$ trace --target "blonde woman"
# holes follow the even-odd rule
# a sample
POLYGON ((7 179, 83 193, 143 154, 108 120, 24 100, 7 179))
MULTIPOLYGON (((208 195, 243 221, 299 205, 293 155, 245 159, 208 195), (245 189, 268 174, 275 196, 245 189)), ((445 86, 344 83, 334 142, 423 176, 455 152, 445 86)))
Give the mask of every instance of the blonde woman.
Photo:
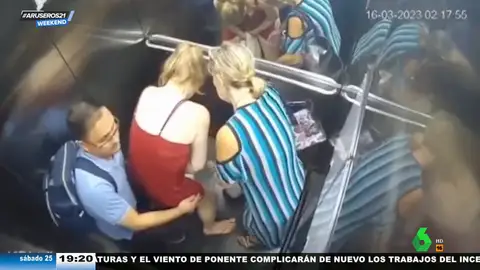
POLYGON ((238 42, 247 40, 247 35, 258 39, 259 45, 261 51, 255 56, 264 58, 263 54, 267 53, 269 52, 262 52, 269 49, 262 46, 267 40, 272 32, 277 28, 279 28, 278 11, 275 6, 267 5, 259 0, 215 0, 214 3, 222 19, 225 26, 222 36, 223 41, 227 41, 238 42))
POLYGON ((157 205, 170 208, 176 206, 181 200, 200 193, 203 197, 199 204, 197 211, 204 225, 204 234, 209 235, 227 234, 231 232, 235 225, 235 219, 215 222, 216 207, 215 196, 208 191, 204 191, 202 184, 185 175, 192 175, 202 169, 206 163, 207 151, 207 142, 210 119, 209 113, 205 107, 189 100, 194 94, 199 92, 207 74, 206 65, 201 49, 190 44, 181 44, 176 49, 174 53, 165 61, 159 81, 159 87, 151 86, 147 87, 140 96, 130 130, 129 161, 130 168, 135 178, 143 188, 147 194, 157 205))
POLYGON ((211 52, 211 61, 208 68, 213 77, 213 81, 220 99, 230 103, 235 110, 234 114, 218 132, 216 136, 216 154, 217 170, 220 178, 229 184, 239 183, 246 198, 246 206, 243 223, 248 234, 238 239, 239 243, 247 249, 258 245, 271 249, 279 247, 285 235, 287 226, 299 202, 305 179, 305 173, 301 162, 296 152, 293 132, 285 109, 277 90, 255 75, 254 66, 254 57, 246 47, 240 44, 226 43, 219 48, 211 52))

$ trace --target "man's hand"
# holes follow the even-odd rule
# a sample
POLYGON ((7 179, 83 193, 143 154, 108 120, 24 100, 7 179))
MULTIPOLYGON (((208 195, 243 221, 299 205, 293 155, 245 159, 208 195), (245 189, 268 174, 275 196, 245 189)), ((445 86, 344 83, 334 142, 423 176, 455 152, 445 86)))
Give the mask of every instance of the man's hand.
POLYGON ((192 213, 196 208, 201 198, 200 194, 196 194, 198 195, 193 195, 181 201, 177 207, 183 214, 192 213))

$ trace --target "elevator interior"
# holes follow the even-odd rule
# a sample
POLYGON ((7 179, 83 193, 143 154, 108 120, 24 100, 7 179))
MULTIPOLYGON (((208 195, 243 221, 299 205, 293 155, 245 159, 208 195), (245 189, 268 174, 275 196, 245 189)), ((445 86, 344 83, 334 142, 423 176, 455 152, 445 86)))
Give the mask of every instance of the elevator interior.
MULTIPOLYGON (((101 1, 50 0, 45 6, 45 10, 76 10, 74 21, 68 27, 47 29, 36 28, 32 22, 19 22, 18 17, 19 11, 36 8, 31 0, 8 0, 0 11, 3 21, 0 27, 0 56, 2 60, 0 64, 0 127, 6 132, 10 120, 26 121, 27 131, 3 139, 0 155, 0 173, 4 182, 0 192, 0 230, 7 241, 0 241, 0 251, 21 250, 81 251, 88 250, 115 251, 116 247, 102 240, 79 239, 54 227, 45 210, 42 194, 38 190, 38 174, 34 171, 23 172, 21 168, 32 168, 32 164, 15 159, 13 152, 21 151, 28 156, 30 138, 35 137, 35 116, 45 108, 79 96, 87 96, 108 107, 120 120, 122 144, 127 149, 129 125, 138 96, 145 87, 156 82, 162 63, 176 43, 165 36, 212 46, 219 45, 219 23, 211 7, 191 8, 192 1, 121 0, 101 1)), ((328 78, 260 61, 257 64, 261 75, 272 81, 287 99, 310 99, 315 101, 315 112, 333 141, 341 137, 340 143, 317 149, 304 157, 315 166, 308 183, 305 208, 300 211, 299 225, 292 229, 294 237, 281 250, 301 249, 307 252, 327 252, 348 181, 348 169, 354 166, 354 154, 365 152, 389 136, 400 131, 422 129, 429 118, 427 112, 411 112, 419 107, 406 97, 382 93, 377 86, 381 79, 371 72, 365 63, 352 63, 352 53, 343 51, 346 73, 338 83, 328 78), (319 95, 317 89, 331 90, 333 85, 349 90, 341 94, 319 95), (372 138, 360 137, 364 130, 372 131, 372 138), (372 90, 368 99, 361 94, 366 89, 372 90), (379 114, 375 109, 391 115, 379 114), (396 101, 393 106, 389 100, 396 101)), ((194 228, 186 244, 171 247, 171 251, 184 252, 246 252, 237 245, 234 237, 218 238, 205 238, 194 228)), ((374 22, 361 20, 365 13, 361 6, 352 11, 339 0, 333 0, 337 16, 348 14, 359 17, 363 24, 353 27, 340 18, 338 23, 344 32, 352 51, 360 37, 367 32, 374 22)), ((205 95, 194 98, 216 113, 212 114, 212 135, 232 114, 232 108, 218 99, 210 81, 205 86, 205 95)), ((473 31, 475 16, 469 14, 469 21, 452 21, 436 27, 455 33, 473 31)), ((222 204, 225 214, 240 214, 243 206, 241 202, 229 201, 222 204)), ((477 34, 462 43, 469 43, 471 65, 477 65, 477 34)), ((388 2, 391 8, 399 8, 402 1, 373 1, 363 1, 373 8, 388 2)), ((211 174, 205 170, 198 177, 206 181, 211 178, 211 174)), ((431 2, 432 7, 441 8, 443 4, 431 2)), ((476 6, 468 6, 470 14, 474 14, 476 6)), ((393 76, 401 77, 397 69, 392 69, 393 76)))

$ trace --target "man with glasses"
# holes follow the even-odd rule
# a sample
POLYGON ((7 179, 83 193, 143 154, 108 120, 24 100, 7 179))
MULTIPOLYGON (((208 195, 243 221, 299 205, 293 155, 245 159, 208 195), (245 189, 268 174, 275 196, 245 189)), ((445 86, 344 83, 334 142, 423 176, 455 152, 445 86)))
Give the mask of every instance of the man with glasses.
POLYGON ((67 123, 71 131, 80 142, 80 149, 77 155, 91 161, 101 169, 110 174, 116 183, 117 189, 108 181, 86 171, 76 168, 75 173, 75 183, 78 196, 86 212, 95 219, 98 229, 107 236, 119 242, 131 244, 133 239, 136 247, 145 234, 136 233, 166 224, 184 215, 194 211, 200 198, 197 194, 180 202, 178 206, 167 210, 139 213, 136 208, 137 202, 133 192, 129 184, 124 164, 124 158, 121 150, 118 126, 118 121, 106 107, 97 106, 82 101, 73 105, 69 111, 67 123))

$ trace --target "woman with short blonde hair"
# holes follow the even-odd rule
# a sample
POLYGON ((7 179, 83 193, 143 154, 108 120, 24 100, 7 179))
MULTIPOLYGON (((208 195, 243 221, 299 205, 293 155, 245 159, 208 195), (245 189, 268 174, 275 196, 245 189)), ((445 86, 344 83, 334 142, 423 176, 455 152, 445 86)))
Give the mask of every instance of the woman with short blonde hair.
POLYGON ((235 113, 219 131, 216 136, 216 152, 217 167, 219 178, 228 183, 240 185, 247 201, 243 222, 248 234, 237 239, 241 245, 249 249, 258 244, 270 249, 279 247, 285 235, 287 226, 297 208, 305 179, 304 169, 296 151, 294 137, 290 122, 280 96, 276 89, 255 75, 254 57, 244 45, 227 43, 211 52, 211 59, 209 69, 219 97, 233 106, 235 113))
POLYGON ((157 206, 170 208, 175 206, 184 199, 194 195, 199 194, 203 196, 197 211, 203 223, 205 235, 213 235, 230 233, 234 228, 234 220, 215 221, 216 209, 215 195, 211 192, 205 191, 201 184, 193 179, 193 175, 205 166, 207 155, 207 143, 210 120, 209 111, 202 105, 188 100, 195 94, 199 93, 207 74, 206 63, 201 49, 188 43, 184 43, 179 45, 173 53, 165 62, 159 80, 159 86, 149 86, 144 90, 139 99, 130 130, 129 165, 135 179, 157 206))

